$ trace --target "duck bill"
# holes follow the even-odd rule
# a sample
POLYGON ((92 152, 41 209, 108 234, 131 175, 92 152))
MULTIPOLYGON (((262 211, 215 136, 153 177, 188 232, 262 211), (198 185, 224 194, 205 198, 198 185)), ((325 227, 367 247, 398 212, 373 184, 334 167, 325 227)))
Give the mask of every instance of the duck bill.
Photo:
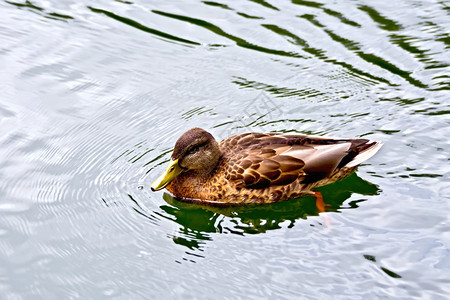
POLYGON ((160 190, 166 187, 170 182, 174 180, 176 176, 180 174, 183 170, 179 165, 178 160, 178 159, 174 160, 170 160, 170 164, 162 175, 152 183, 151 188, 152 191, 155 191, 160 190))

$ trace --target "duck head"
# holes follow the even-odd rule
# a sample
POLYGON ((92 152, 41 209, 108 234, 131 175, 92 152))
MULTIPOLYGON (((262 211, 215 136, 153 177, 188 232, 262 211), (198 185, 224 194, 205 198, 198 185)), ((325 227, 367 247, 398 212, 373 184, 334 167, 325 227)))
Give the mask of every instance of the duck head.
POLYGON ((159 178, 155 180, 151 186, 151 191, 156 191, 164 188, 180 174, 184 172, 193 172, 197 173, 196 175, 208 174, 214 169, 218 162, 220 157, 220 151, 218 143, 210 133, 200 128, 192 128, 184 133, 177 141, 170 159, 169 165, 163 174, 159 178))

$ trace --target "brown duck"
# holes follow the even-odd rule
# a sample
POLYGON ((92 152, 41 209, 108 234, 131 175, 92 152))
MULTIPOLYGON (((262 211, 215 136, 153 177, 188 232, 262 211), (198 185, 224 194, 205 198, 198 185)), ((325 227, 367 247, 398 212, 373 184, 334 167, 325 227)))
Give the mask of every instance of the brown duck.
POLYGON ((312 189, 335 182, 347 176, 361 163, 375 154, 383 146, 380 142, 363 139, 339 139, 293 134, 261 133, 248 133, 232 136, 217 143, 211 134, 200 128, 192 128, 183 134, 176 142, 168 168, 150 187, 154 191, 165 188, 180 200, 216 205, 231 204, 270 203, 312 194, 323 203, 320 194, 312 189))

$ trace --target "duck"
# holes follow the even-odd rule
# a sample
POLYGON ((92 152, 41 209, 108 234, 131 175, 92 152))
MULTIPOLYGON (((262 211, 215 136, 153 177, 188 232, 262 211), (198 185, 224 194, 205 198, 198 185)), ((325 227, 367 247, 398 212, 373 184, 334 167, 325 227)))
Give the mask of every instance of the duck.
POLYGON ((151 185, 151 191, 157 191, 165 188, 178 200, 209 205, 239 205, 272 203, 308 195, 316 197, 318 209, 324 211, 323 198, 316 188, 336 182, 348 176, 362 163, 374 155, 382 146, 382 142, 361 138, 350 139, 332 138, 299 134, 261 133, 252 132, 235 135, 219 142, 206 130, 196 127, 184 132, 176 142, 166 170, 151 185))

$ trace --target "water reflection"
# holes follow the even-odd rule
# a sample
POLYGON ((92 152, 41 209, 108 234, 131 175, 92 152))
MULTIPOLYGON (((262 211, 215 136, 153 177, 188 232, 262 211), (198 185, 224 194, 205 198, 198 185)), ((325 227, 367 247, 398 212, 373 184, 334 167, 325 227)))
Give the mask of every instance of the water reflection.
MULTIPOLYGON (((175 243, 187 247, 190 251, 195 250, 203 251, 203 246, 213 239, 213 235, 217 233, 228 233, 241 235, 252 234, 259 234, 285 227, 292 228, 300 220, 305 220, 310 216, 317 216, 319 213, 313 197, 303 197, 272 204, 249 206, 225 207, 204 206, 180 201, 165 192, 163 198, 167 204, 161 205, 161 216, 178 224, 180 228, 171 237, 175 243)), ((361 178, 354 173, 347 178, 337 183, 319 189, 323 194, 327 207, 327 212, 335 212, 345 209, 357 208, 359 202, 367 200, 363 198, 343 204, 354 194, 367 195, 377 195, 380 191, 377 186, 361 178)))
POLYGON ((131 19, 120 16, 108 11, 88 6, 91 11, 95 13, 103 14, 118 21, 143 31, 165 39, 170 41, 174 41, 179 42, 190 45, 200 45, 200 43, 182 38, 151 28, 137 22, 131 19))
POLYGON ((370 261, 378 265, 379 268, 389 276, 393 278, 402 278, 402 276, 394 272, 393 271, 381 266, 377 263, 376 257, 372 255, 364 254, 363 257, 369 261, 370 261))
POLYGON ((43 17, 54 20, 62 21, 66 21, 74 19, 73 17, 65 14, 54 12, 47 11, 47 10, 40 6, 36 5, 30 1, 25 1, 25 3, 22 3, 10 1, 6 1, 4 2, 15 6, 20 9, 25 9, 43 16, 43 17))

